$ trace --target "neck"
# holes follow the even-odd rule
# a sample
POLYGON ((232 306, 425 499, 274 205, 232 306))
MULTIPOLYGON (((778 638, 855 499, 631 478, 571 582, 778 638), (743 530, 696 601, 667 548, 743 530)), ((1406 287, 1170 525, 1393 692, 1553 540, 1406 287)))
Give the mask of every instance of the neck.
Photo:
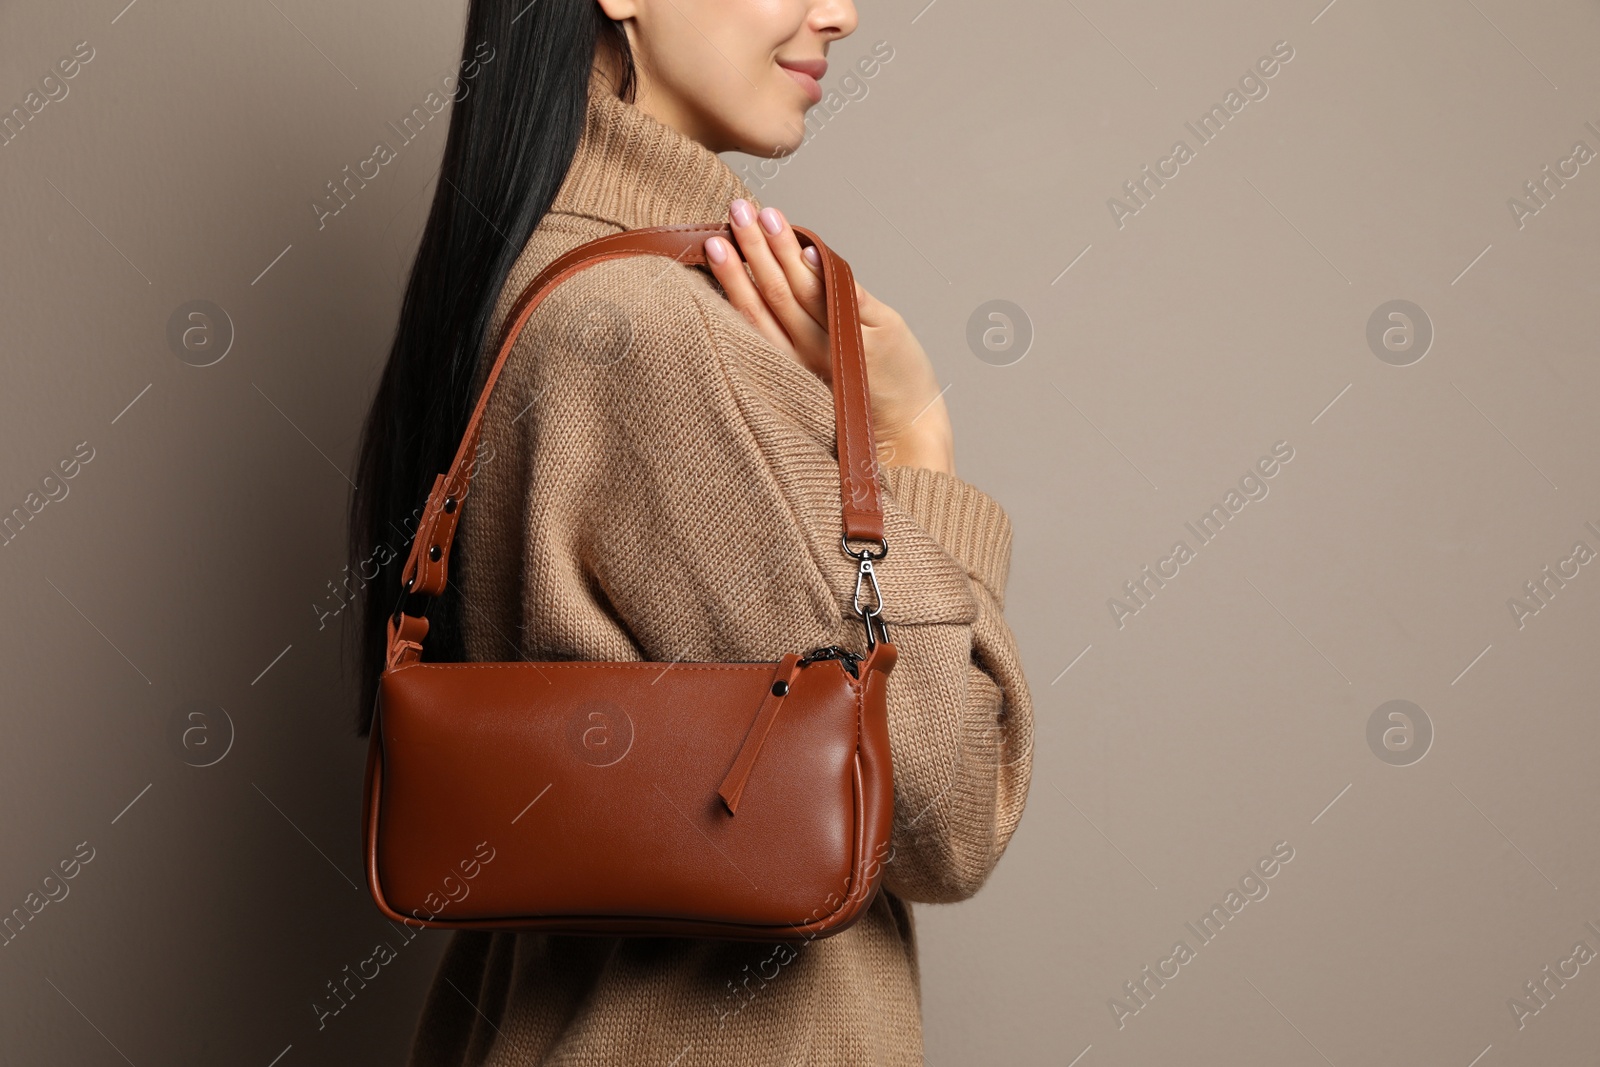
MULTIPOLYGON (((633 90, 630 103, 659 122, 706 147, 711 153, 729 151, 736 147, 716 132, 703 116, 682 100, 660 91, 648 67, 641 59, 639 50, 634 47, 633 90)), ((612 96, 622 96, 623 64, 611 42, 602 40, 596 52, 592 85, 605 85, 612 96)), ((633 39, 631 23, 625 23, 631 47, 633 39)))
POLYGON ((598 67, 591 84, 585 127, 566 178, 550 211, 602 220, 624 229, 722 220, 732 199, 754 199, 745 183, 710 148, 638 106, 616 96, 616 80, 598 67))

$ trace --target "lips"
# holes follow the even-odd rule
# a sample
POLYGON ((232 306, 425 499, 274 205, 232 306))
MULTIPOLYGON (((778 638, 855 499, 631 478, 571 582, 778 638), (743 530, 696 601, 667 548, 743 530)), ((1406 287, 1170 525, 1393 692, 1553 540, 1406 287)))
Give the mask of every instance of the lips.
POLYGON ((825 75, 828 65, 825 59, 811 60, 779 60, 778 65, 800 87, 812 104, 818 103, 823 98, 819 79, 825 75))

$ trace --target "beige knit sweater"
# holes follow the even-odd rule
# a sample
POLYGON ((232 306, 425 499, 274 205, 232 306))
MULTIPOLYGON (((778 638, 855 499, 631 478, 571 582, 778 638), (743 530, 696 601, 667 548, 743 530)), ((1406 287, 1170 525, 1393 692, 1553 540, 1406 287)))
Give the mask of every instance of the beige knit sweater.
MULTIPOLYGON (((839 548, 840 513, 832 399, 827 385, 759 337, 728 304, 708 272, 655 257, 632 257, 590 268, 561 284, 525 327, 487 410, 479 471, 464 509, 458 551, 471 659, 769 660, 832 642, 863 649, 863 627, 850 611, 855 569, 839 548)), ((416 1032, 410 1065, 651 1065, 655 1067, 923 1064, 918 967, 910 902, 954 902, 974 895, 995 867, 1021 816, 1030 780, 1032 704, 1002 605, 1010 554, 1010 520, 994 500, 960 478, 924 468, 883 468, 888 556, 879 568, 891 636, 900 653, 887 690, 896 800, 892 859, 871 911, 845 933, 793 946, 684 939, 576 937, 484 932, 453 933, 416 1032)), ((553 208, 530 239, 500 297, 499 317, 541 267, 575 244, 627 228, 724 219, 730 199, 751 194, 717 155, 623 101, 595 92, 578 153, 553 208)))

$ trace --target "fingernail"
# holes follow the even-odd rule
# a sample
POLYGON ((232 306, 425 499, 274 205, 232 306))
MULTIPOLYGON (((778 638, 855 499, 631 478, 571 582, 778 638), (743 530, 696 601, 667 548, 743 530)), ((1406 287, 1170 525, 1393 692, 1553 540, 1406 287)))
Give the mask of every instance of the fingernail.
POLYGON ((749 202, 743 199, 735 199, 730 206, 730 213, 736 225, 743 227, 751 225, 754 220, 754 213, 749 202))
POLYGON ((821 263, 820 260, 820 255, 814 246, 806 246, 802 252, 802 256, 809 265, 820 272, 821 263))
POLYGON ((720 265, 727 261, 728 252, 719 238, 713 237, 708 239, 705 245, 706 254, 713 264, 720 265))
POLYGON ((777 235, 782 231, 783 221, 776 209, 768 207, 763 209, 758 216, 763 227, 770 235, 777 235))

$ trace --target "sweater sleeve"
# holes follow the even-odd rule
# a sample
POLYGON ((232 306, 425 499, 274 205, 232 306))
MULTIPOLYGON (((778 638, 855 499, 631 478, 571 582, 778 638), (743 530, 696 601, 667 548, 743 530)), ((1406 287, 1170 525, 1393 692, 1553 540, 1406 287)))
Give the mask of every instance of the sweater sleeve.
POLYGON ((903 621, 889 631, 901 654, 889 681, 891 742, 896 772, 895 858, 886 866, 886 886, 902 898, 932 903, 961 901, 975 894, 998 863, 1019 822, 1030 786, 1033 733, 1032 701, 1012 633, 1002 613, 1012 540, 1009 518, 996 501, 958 476, 925 468, 889 467, 881 473, 893 505, 967 574, 973 605, 969 620, 960 623, 903 621))
MULTIPOLYGON (((555 655, 658 660, 766 660, 830 643, 862 649, 864 629, 851 607, 856 566, 839 550, 838 470, 831 439, 831 398, 827 387, 737 322, 704 274, 639 257, 595 266, 564 282, 530 321, 514 355, 505 411, 516 412, 533 396, 537 415, 524 447, 528 479, 522 625, 555 655), (759 399, 772 373, 814 403, 818 416, 808 433, 759 399), (752 370, 749 360, 788 360, 752 370)), ((1012 635, 1001 613, 1011 538, 1008 516, 994 500, 958 477, 914 467, 884 470, 885 519, 892 550, 880 567, 890 634, 900 653, 887 688, 896 811, 885 886, 903 899, 952 902, 975 894, 993 870, 1017 825, 1029 786, 1032 709, 1012 635)))

